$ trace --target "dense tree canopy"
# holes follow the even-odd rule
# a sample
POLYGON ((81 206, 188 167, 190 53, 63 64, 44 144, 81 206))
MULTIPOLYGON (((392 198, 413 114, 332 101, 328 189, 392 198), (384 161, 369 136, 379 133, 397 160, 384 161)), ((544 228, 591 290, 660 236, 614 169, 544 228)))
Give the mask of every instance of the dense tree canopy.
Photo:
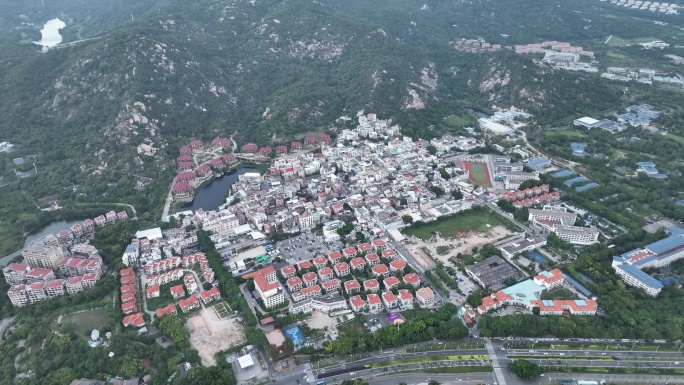
POLYGON ((527 360, 522 359, 518 359, 508 364, 508 368, 514 375, 523 380, 530 381, 535 379, 539 377, 543 372, 542 368, 538 365, 531 362, 527 360))

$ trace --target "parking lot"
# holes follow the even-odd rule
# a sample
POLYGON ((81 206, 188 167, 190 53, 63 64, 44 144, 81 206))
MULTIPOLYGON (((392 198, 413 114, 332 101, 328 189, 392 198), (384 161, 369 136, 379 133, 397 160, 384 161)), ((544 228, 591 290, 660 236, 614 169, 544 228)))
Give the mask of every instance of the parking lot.
POLYGON ((472 281, 467 275, 463 273, 458 269, 456 269, 456 278, 458 282, 459 287, 464 296, 468 296, 471 293, 479 290, 479 286, 472 281))
POLYGON ((300 235, 277 243, 277 250, 281 253, 282 257, 290 263, 295 263, 302 260, 307 260, 319 255, 327 255, 329 251, 324 244, 313 235, 309 233, 304 233, 300 235))
POLYGON ((380 314, 367 314, 363 315, 364 327, 371 332, 376 331, 376 330, 390 325, 384 313, 380 314))

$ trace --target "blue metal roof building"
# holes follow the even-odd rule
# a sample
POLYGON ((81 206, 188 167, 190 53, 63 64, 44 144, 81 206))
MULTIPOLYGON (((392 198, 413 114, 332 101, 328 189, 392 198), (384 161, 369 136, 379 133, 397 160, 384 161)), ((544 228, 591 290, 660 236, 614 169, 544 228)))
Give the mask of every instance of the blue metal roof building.
POLYGON ((534 170, 542 174, 548 172, 545 167, 550 167, 551 163, 549 159, 545 157, 539 157, 537 158, 531 159, 527 162, 527 166, 528 166, 534 170))
POLYGON ((586 156, 587 154, 585 151, 587 145, 586 143, 576 142, 571 142, 570 144, 572 152, 572 155, 577 156, 586 156))
POLYGON ((684 246, 684 239, 678 234, 676 235, 672 235, 666 238, 648 245, 645 248, 656 254, 661 254, 669 250, 679 247, 684 246))
POLYGON ((619 267, 631 276, 638 280, 645 285, 655 289, 662 289, 663 286, 662 283, 645 273, 643 271, 632 265, 627 264, 623 264, 619 267))
POLYGON ((581 284, 576 280, 570 276, 564 273, 562 273, 563 278, 569 283, 573 286, 584 295, 588 297, 592 297, 593 295, 586 287, 581 284))
POLYGON ((551 177, 556 178, 562 178, 569 177, 577 174, 575 172, 571 170, 561 170, 550 174, 551 177))
POLYGON ((583 186, 578 187, 574 188, 579 192, 582 192, 589 189, 600 186, 596 183, 594 181, 583 186))
POLYGON ((567 186, 571 186, 574 184, 586 181, 588 180, 586 178, 582 176, 578 176, 578 177, 573 178, 566 181, 563 183, 567 186))

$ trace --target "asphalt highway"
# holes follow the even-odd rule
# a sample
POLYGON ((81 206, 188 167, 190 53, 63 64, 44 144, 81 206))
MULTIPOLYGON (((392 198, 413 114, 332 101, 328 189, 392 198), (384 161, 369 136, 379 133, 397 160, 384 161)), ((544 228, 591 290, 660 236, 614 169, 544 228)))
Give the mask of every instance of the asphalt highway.
MULTIPOLYGON (((546 367, 551 371, 556 367, 572 366, 577 367, 602 367, 609 368, 630 367, 645 371, 650 368, 677 368, 684 369, 684 354, 680 352, 664 351, 616 351, 552 349, 505 349, 503 340, 496 339, 488 341, 489 349, 448 350, 416 353, 410 352, 403 353, 401 349, 386 350, 372 357, 313 370, 301 367, 285 375, 275 376, 277 385, 294 384, 312 384, 319 380, 323 380, 325 384, 338 383, 346 379, 363 378, 371 384, 388 385, 395 385, 402 381, 408 384, 420 384, 428 382, 430 377, 444 383, 441 379, 447 380, 451 383, 517 385, 528 384, 512 376, 506 368, 509 363, 519 358, 524 358, 546 367), (409 374, 393 375, 393 371, 416 370, 464 365, 468 366, 493 365, 499 370, 493 373, 437 374, 409 374), (463 362, 456 360, 446 360, 405 363, 396 362, 418 358, 456 356, 478 356, 494 354, 496 360, 487 359, 481 360, 476 359, 463 362), (394 360, 393 366, 383 365, 394 360)), ((587 379, 599 376, 588 374, 570 374, 575 378, 580 377, 587 379)), ((641 378, 638 373, 626 376, 625 382, 629 382, 628 378, 641 378)), ((650 376, 656 380, 662 379, 665 384, 667 376, 650 376)), ((549 377, 541 377, 538 383, 548 383, 549 377)), ((554 378, 560 378, 568 374, 559 374, 554 378)))

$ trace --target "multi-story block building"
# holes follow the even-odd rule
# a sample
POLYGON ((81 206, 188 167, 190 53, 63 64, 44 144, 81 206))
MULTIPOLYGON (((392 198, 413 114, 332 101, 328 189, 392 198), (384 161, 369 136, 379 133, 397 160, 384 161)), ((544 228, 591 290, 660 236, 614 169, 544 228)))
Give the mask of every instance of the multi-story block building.
POLYGON ((285 298, 282 287, 278 281, 276 275, 276 270, 271 266, 266 268, 259 270, 254 277, 255 287, 261 298, 266 308, 271 308, 279 305, 285 302, 285 298))
POLYGON ((397 252, 391 249, 386 249, 381 252, 382 257, 387 260, 394 260, 398 258, 398 256, 397 252))
POLYGON ((44 300, 48 298, 45 289, 46 283, 41 281, 42 282, 35 282, 26 286, 26 293, 28 300, 31 304, 44 300))
POLYGON ((324 267, 318 271, 318 275, 320 279, 320 282, 325 282, 333 278, 334 274, 332 269, 328 267, 324 267))
POLYGON ((414 297, 411 293, 411 292, 405 289, 400 289, 398 298, 399 300, 399 304, 402 309, 411 309, 413 306, 414 297))
POLYGON ((24 306, 28 303, 28 298, 26 294, 26 285, 21 284, 11 286, 8 292, 8 296, 13 306, 19 307, 24 306))
POLYGON ((416 298, 419 303, 423 306, 428 307, 434 305, 435 301, 435 296, 433 290, 428 287, 424 287, 416 290, 416 298))
POLYGON ((185 296, 185 290, 183 286, 184 285, 175 285, 177 286, 173 286, 169 289, 173 299, 177 300, 185 296))
POLYGON ((146 289, 146 296, 148 299, 152 298, 156 298, 160 296, 160 288, 158 284, 156 284, 146 289))
POLYGON ((337 292, 340 290, 341 286, 341 281, 337 279, 332 279, 327 281, 322 284, 323 289, 325 290, 327 294, 332 294, 333 292, 337 292))
POLYGON ((340 262, 334 265, 335 274, 339 277, 343 277, 349 275, 351 272, 350 266, 348 263, 344 262, 340 262))
POLYGON ((399 286, 402 282, 397 278, 393 276, 389 276, 391 277, 386 278, 383 280, 383 284, 388 291, 394 288, 399 286))
POLYGON ((27 282, 26 274, 29 272, 30 268, 28 265, 17 263, 10 263, 9 265, 3 268, 3 272, 6 282, 11 285, 17 285, 27 282))
POLYGON ((380 263, 380 257, 375 253, 370 253, 372 254, 367 254, 365 258, 369 266, 374 266, 380 263))
POLYGON ((181 307, 181 311, 185 313, 189 311, 200 307, 200 301, 197 296, 194 294, 187 298, 188 299, 183 299, 179 300, 179 306, 181 307))
POLYGON ((367 298, 368 308, 370 312, 377 312, 382 310, 383 309, 383 305, 381 299, 379 295, 372 293, 374 294, 368 294, 367 298))
POLYGON ((366 302, 358 295, 354 296, 349 299, 349 303, 352 310, 356 312, 364 312, 367 308, 366 302))
POLYGON ((310 272, 302 275, 302 280, 305 287, 309 287, 314 285, 318 283, 318 277, 316 273, 310 272))
POLYGON ((48 269, 42 268, 32 268, 26 275, 26 283, 30 284, 36 282, 46 282, 56 279, 53 271, 48 269))
POLYGON ((292 277, 287 280, 286 284, 290 293, 301 291, 304 286, 302 280, 298 277, 292 277))
POLYGON ((326 257, 322 256, 318 256, 313 259, 313 263, 317 270, 327 266, 328 260, 326 257))
POLYGON ((200 298, 203 303, 206 304, 210 302, 220 300, 221 296, 218 288, 216 287, 212 287, 211 289, 206 291, 202 291, 200 294, 200 298))
POLYGON ((392 260, 389 267, 391 272, 394 273, 398 272, 403 273, 404 269, 406 266, 406 262, 400 259, 396 259, 398 260, 392 260))
POLYGON ((305 300, 306 299, 316 298, 322 295, 321 287, 319 285, 312 285, 314 286, 307 287, 301 290, 301 293, 305 300))
POLYGON ((65 288, 67 293, 70 294, 74 294, 83 291, 82 278, 84 277, 80 276, 78 277, 72 277, 67 279, 65 283, 65 288))
POLYGON ((357 270, 362 270, 364 269, 366 265, 366 261, 362 258, 357 257, 357 258, 352 259, 350 262, 352 269, 357 270))
POLYGON ((379 290, 379 284, 377 280, 375 279, 368 279, 363 282, 363 286, 365 291, 376 292, 379 290))
POLYGON ((371 241, 371 243, 373 250, 377 253, 379 253, 387 249, 387 244, 384 240, 378 239, 371 241))
POLYGON ((560 287, 564 284, 565 280, 562 273, 559 269, 554 269, 549 271, 542 271, 541 273, 534 277, 533 282, 539 285, 544 286, 549 289, 560 287))
POLYGON ((668 237, 645 246, 641 249, 636 249, 613 258, 612 266, 618 275, 623 279, 626 284, 640 288, 650 295, 657 296, 662 289, 662 283, 641 270, 647 268, 662 268, 684 257, 684 229, 674 226, 666 228, 670 234, 668 237))
POLYGON ((50 298, 55 298, 66 294, 65 285, 65 281, 62 279, 56 279, 51 281, 50 281, 45 284, 45 289, 46 295, 50 298))
POLYGON ((386 266, 388 265, 381 264, 374 266, 371 268, 374 276, 378 277, 382 277, 386 278, 390 276, 390 272, 388 267, 386 266))
POLYGON ((411 287, 417 288, 421 283, 420 277, 415 273, 412 273, 404 275, 403 280, 406 284, 413 286, 411 287))
POLYGON ((344 282, 344 289, 346 293, 351 295, 352 294, 360 292, 361 288, 361 287, 360 283, 356 280, 352 280, 344 282))
POLYGON ((573 226, 577 218, 577 214, 568 212, 566 208, 555 206, 544 206, 542 210, 534 209, 530 209, 528 219, 532 224, 545 231, 551 232, 555 233, 558 237, 572 244, 587 245, 597 242, 599 234, 599 231, 595 228, 573 226))
POLYGON ((382 293, 382 300, 384 305, 386 309, 390 310, 395 308, 398 306, 399 302, 397 296, 390 291, 387 291, 382 293))
POLYGON ((57 238, 53 235, 48 235, 32 241, 22 253, 28 265, 33 268, 43 268, 55 271, 57 269, 57 265, 64 257, 64 252, 57 238))

